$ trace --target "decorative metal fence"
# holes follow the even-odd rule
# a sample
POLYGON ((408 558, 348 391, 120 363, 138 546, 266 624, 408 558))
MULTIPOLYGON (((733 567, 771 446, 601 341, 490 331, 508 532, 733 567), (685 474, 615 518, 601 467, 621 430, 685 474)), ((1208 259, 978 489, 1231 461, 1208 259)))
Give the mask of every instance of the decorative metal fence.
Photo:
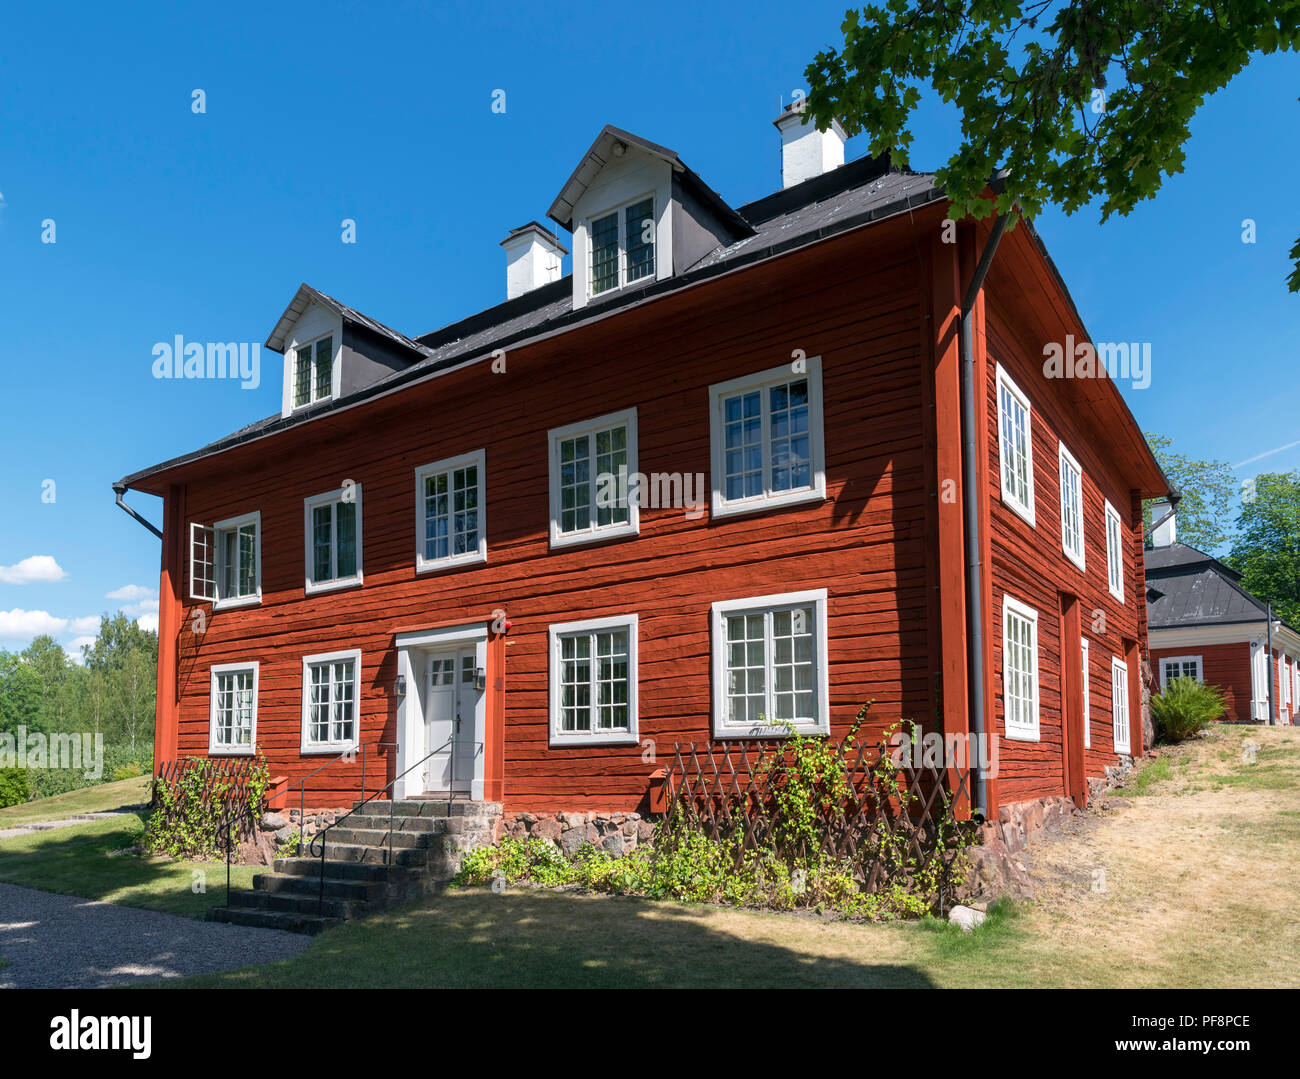
POLYGON ((895 764, 883 759, 888 747, 863 745, 845 740, 829 745, 842 770, 843 782, 824 783, 799 770, 790 745, 768 741, 677 743, 667 773, 665 827, 669 842, 676 827, 696 828, 713 840, 734 842, 738 862, 747 851, 766 849, 806 861, 823 854, 848 863, 863 890, 875 893, 899 878, 934 873, 940 882, 941 909, 946 908, 956 884, 958 850, 954 840, 962 829, 975 829, 976 822, 957 820, 953 807, 966 802, 971 770, 946 769, 928 765, 895 764), (791 829, 783 818, 782 790, 794 782, 810 788, 815 840, 788 841, 791 832, 807 836, 809 828, 791 829))
MULTIPOLYGON (((232 826, 227 836, 237 841, 247 838, 254 830, 256 823, 250 803, 250 788, 258 761, 252 758, 212 759, 204 758, 186 758, 163 762, 157 774, 150 804, 155 810, 164 805, 160 799, 159 784, 168 786, 175 795, 182 789, 187 778, 197 770, 203 774, 197 794, 202 806, 213 811, 232 826)), ((167 808, 170 816, 181 813, 180 799, 174 797, 167 808)))

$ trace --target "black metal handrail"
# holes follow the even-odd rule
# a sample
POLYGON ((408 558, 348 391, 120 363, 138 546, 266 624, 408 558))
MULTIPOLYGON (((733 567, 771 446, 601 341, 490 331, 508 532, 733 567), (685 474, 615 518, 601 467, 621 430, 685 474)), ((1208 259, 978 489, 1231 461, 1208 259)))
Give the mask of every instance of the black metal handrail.
POLYGON ((367 747, 398 747, 398 743, 376 741, 363 743, 344 751, 298 781, 289 785, 286 789, 286 796, 296 787, 300 788, 300 805, 299 818, 300 826, 299 851, 304 846, 305 796, 306 782, 342 760, 354 761, 358 750, 361 752, 362 768, 362 779, 361 792, 364 800, 366 787, 367 747))
MULTIPOLYGON (((453 737, 421 758, 391 780, 385 787, 354 805, 352 809, 313 836, 307 848, 309 856, 315 857, 316 840, 321 840, 319 863, 318 914, 323 913, 323 899, 325 868, 326 835, 368 804, 387 792, 401 779, 435 755, 458 744, 471 746, 475 750, 470 759, 475 759, 484 746, 481 742, 463 742, 453 737)), ((394 815, 392 797, 389 798, 388 865, 393 866, 392 838, 394 815)), ((448 792, 447 817, 450 818, 456 793, 454 787, 448 792)))

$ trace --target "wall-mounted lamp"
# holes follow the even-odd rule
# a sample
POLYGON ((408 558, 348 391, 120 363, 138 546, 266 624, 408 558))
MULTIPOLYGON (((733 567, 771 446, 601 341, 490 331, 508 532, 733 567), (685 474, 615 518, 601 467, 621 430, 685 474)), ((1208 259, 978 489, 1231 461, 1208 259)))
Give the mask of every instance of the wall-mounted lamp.
POLYGON ((474 673, 474 683, 476 690, 481 691, 486 688, 486 674, 485 669, 481 667, 476 667, 474 673))
POLYGON ((393 688, 393 693, 396 698, 404 698, 406 694, 406 681, 404 675, 397 675, 394 681, 393 688))

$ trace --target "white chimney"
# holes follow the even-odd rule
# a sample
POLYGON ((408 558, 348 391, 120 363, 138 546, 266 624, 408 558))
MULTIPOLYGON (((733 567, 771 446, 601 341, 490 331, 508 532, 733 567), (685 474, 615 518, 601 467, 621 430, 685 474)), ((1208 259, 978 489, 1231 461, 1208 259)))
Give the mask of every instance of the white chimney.
POLYGON ((1153 547, 1165 547, 1172 546, 1176 540, 1176 515, 1172 514, 1170 502, 1166 499, 1157 499, 1150 502, 1151 523, 1153 527, 1151 538, 1153 547), (1161 522, 1167 516, 1168 520, 1161 522))
POLYGON ((801 98, 785 108, 773 124, 780 130, 782 145, 782 172, 783 188, 789 188, 804 181, 844 165, 846 133, 838 121, 833 120, 827 131, 821 132, 812 124, 806 110, 806 104, 801 98))
POLYGON ((562 259, 568 252, 555 237, 538 223, 534 221, 511 231, 501 243, 507 254, 507 299, 513 299, 539 287, 559 280, 562 276, 562 259))

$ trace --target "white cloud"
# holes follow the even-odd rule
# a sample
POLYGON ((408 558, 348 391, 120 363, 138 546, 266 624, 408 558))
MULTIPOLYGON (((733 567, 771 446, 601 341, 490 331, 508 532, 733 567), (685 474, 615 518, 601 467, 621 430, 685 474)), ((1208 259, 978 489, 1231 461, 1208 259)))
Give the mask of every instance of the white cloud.
POLYGON ((35 555, 24 559, 12 566, 0 566, 0 582, 12 584, 25 584, 37 582, 54 582, 64 579, 67 575, 52 556, 44 555, 35 555))
POLYGON ((66 654, 71 661, 78 664, 82 664, 85 661, 80 649, 84 645, 93 645, 96 639, 94 635, 78 636, 63 646, 66 654))
POLYGON ((133 584, 129 584, 107 594, 106 598, 125 602, 136 603, 146 600, 153 600, 156 607, 158 590, 133 584))
POLYGON ((99 616, 87 616, 69 620, 67 625, 66 630, 80 636, 89 634, 92 638, 97 636, 101 621, 99 616))
POLYGON ((41 634, 57 635, 64 632, 69 624, 67 619, 56 617, 45 611, 29 611, 16 608, 8 611, 0 611, 0 640, 22 641, 27 642, 41 634))
POLYGON ((137 618, 137 624, 141 630, 148 632, 150 631, 155 632, 158 630, 158 616, 155 612, 154 614, 145 614, 137 618))

